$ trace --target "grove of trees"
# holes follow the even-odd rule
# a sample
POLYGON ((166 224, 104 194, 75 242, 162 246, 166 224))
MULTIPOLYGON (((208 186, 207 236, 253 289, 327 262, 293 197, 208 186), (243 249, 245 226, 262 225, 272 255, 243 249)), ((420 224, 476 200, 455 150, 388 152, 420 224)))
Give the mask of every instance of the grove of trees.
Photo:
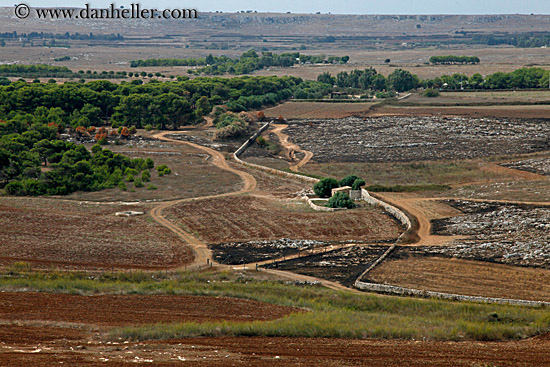
POLYGON ((349 56, 344 56, 340 57, 334 56, 327 57, 323 55, 318 56, 301 54, 297 52, 293 53, 274 54, 274 53, 265 51, 260 55, 255 51, 251 49, 240 56, 240 58, 232 58, 225 56, 214 56, 211 54, 204 58, 170 59, 160 59, 134 60, 129 64, 132 67, 167 66, 203 66, 194 70, 189 70, 189 73, 211 75, 222 75, 227 73, 239 75, 248 73, 272 66, 283 67, 290 67, 293 65, 301 63, 333 63, 345 64, 349 61, 349 56))

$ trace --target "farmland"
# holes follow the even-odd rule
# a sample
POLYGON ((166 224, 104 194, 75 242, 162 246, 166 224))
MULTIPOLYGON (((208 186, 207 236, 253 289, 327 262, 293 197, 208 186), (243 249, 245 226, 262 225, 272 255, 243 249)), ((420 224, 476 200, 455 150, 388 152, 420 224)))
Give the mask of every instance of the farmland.
POLYGON ((538 83, 537 90, 475 90, 470 86, 443 89, 438 97, 428 97, 420 87, 404 98, 357 98, 368 90, 351 90, 352 100, 297 101, 294 94, 317 84, 279 76, 316 80, 319 74, 373 68, 386 77, 401 67, 423 79, 454 73, 487 75, 530 66, 549 70, 547 48, 486 44, 489 37, 546 37, 549 16, 532 15, 460 16, 368 16, 315 14, 203 13, 200 19, 182 22, 120 21, 16 21, 10 8, 1 8, 0 33, 5 32, 0 64, 45 64, 71 68, 73 78, 41 79, 4 86, 0 125, 9 141, 4 146, 20 150, 19 160, 35 169, 8 170, 16 166, 0 149, 1 177, 5 185, 12 179, 48 186, 51 170, 79 166, 75 156, 43 158, 34 147, 44 133, 81 144, 92 151, 93 133, 100 125, 110 130, 104 148, 129 157, 154 160, 145 188, 135 184, 122 168, 119 185, 108 185, 63 196, 26 191, 27 197, 0 196, 0 365, 19 366, 152 364, 162 366, 310 366, 547 366, 550 322, 548 308, 400 297, 363 292, 353 287, 357 278, 374 265, 361 281, 443 293, 550 302, 550 207, 549 128, 550 93, 538 83), (294 52, 325 57, 350 55, 349 62, 266 66, 243 77, 229 80, 232 75, 198 79, 196 66, 129 66, 132 59, 238 57, 251 49, 261 52, 294 52), (340 179, 353 174, 364 179, 373 196, 400 209, 412 224, 405 241, 400 237, 406 227, 379 206, 360 201, 354 209, 331 212, 315 211, 302 197, 313 194, 313 181, 286 173, 340 179), (244 161, 274 168, 282 172, 244 165, 232 154, 265 121, 274 124, 239 157, 244 161), (480 57, 477 65, 433 65, 429 57, 451 55, 480 57), (224 122, 219 116, 248 120, 237 138, 217 136, 224 122), (78 83, 78 77, 95 72, 108 76, 110 82, 78 83), (53 42, 20 34, 33 31, 58 33, 53 42), (59 112, 55 101, 42 97, 56 94, 63 109, 59 112), (135 134, 119 134, 128 125, 137 127, 135 134), (8 103, 13 89, 18 90, 17 102, 8 103), (80 120, 88 129, 75 133, 80 120), (128 217, 115 214, 129 211, 140 212, 128 217), (112 28, 121 33, 108 40, 112 28), (51 110, 39 110, 45 100, 51 110))

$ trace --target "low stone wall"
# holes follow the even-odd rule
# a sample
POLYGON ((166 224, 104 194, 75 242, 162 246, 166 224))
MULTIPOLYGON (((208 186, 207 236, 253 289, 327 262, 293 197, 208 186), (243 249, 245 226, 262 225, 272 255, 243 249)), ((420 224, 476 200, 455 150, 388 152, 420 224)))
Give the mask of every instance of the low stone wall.
POLYGON ((411 223, 409 218, 404 212, 397 208, 389 204, 370 195, 366 189, 361 189, 361 199, 368 203, 373 205, 377 205, 383 207, 385 211, 389 213, 402 223, 406 228, 407 232, 411 227, 411 223))
POLYGON ((303 196, 302 198, 308 203, 311 208, 317 211, 332 212, 336 211, 347 210, 346 208, 331 208, 317 205, 307 196, 303 196))
POLYGON ((243 161, 239 157, 263 132, 269 128, 270 123, 266 123, 250 138, 238 149, 233 153, 233 157, 237 163, 241 164, 245 166, 283 177, 294 179, 310 184, 314 184, 320 181, 318 179, 301 175, 283 171, 259 165, 243 161))
POLYGON ((393 295, 444 299, 456 301, 464 301, 488 303, 505 304, 524 306, 549 306, 550 302, 509 299, 462 295, 429 291, 413 289, 396 286, 362 282, 358 280, 353 285, 360 290, 393 295))

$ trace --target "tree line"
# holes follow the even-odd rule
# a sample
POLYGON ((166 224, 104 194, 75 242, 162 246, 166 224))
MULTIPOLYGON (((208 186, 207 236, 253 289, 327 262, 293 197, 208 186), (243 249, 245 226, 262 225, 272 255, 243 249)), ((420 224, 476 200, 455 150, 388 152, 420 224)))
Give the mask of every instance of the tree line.
POLYGON ((336 86, 337 90, 355 89, 359 91, 378 91, 391 90, 399 92, 403 92, 419 88, 460 89, 526 89, 549 88, 549 81, 550 71, 540 68, 522 68, 508 73, 504 72, 497 72, 486 76, 476 73, 471 76, 458 73, 423 80, 408 71, 398 68, 386 77, 377 73, 373 67, 363 70, 353 70, 349 72, 340 72, 334 77, 328 72, 318 75, 317 81, 336 86))
POLYGON ((313 55, 306 55, 298 53, 291 53, 275 54, 271 52, 262 52, 260 56, 255 50, 249 50, 241 55, 240 58, 232 58, 225 56, 214 56, 211 54, 204 58, 168 59, 160 59, 134 60, 130 62, 130 67, 169 66, 204 66, 195 70, 189 70, 189 73, 211 75, 221 75, 226 73, 239 75, 245 74, 271 66, 282 67, 290 67, 296 64, 303 63, 331 63, 347 64, 350 56, 331 56, 327 57, 324 55, 317 56, 313 55))
POLYGON ((430 57, 429 62, 433 64, 478 64, 481 60, 476 56, 464 56, 448 55, 446 56, 434 56, 430 57))

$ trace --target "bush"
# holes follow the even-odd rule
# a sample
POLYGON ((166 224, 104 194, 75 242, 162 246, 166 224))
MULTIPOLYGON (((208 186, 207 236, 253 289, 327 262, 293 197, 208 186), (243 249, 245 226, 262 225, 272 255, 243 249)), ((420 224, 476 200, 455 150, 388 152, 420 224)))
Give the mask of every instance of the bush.
POLYGON ((367 183, 363 180, 363 179, 359 178, 355 180, 352 185, 352 190, 361 190, 359 189, 367 183))
POLYGON ((155 185, 151 184, 149 185, 148 185, 146 189, 149 190, 157 190, 157 187, 155 185))
POLYGON ((261 136, 260 136, 256 139, 256 143, 261 147, 265 147, 267 143, 266 142, 265 138, 261 136))
POLYGON ((152 169, 154 166, 154 162, 151 158, 147 158, 145 161, 146 167, 148 169, 152 169))
POLYGON ((107 145, 108 143, 108 142, 105 136, 101 137, 97 142, 99 145, 107 145))
POLYGON ((150 171, 146 170, 142 172, 141 180, 144 182, 149 182, 151 177, 150 171))
POLYGON ((135 126, 131 126, 129 129, 129 134, 134 134, 138 131, 137 130, 135 126))
POLYGON ((125 183, 122 181, 120 181, 118 185, 118 188, 123 191, 127 191, 127 187, 125 183))
POLYGON ((332 189, 335 188, 339 187, 338 181, 336 179, 330 178, 326 178, 321 180, 317 183, 313 187, 315 194, 322 198, 326 198, 331 196, 332 192, 332 189))
POLYGON ((135 178, 134 181, 134 185, 137 189, 138 188, 144 187, 144 184, 143 184, 141 179, 139 178, 135 178))
POLYGON ((149 131, 153 130, 153 126, 150 124, 146 124, 148 125, 145 125, 144 129, 147 131, 149 131))
POLYGON ((328 207, 333 208, 346 208, 350 209, 354 207, 355 207, 355 205, 348 195, 346 193, 342 192, 337 192, 329 199, 328 203, 328 207))
POLYGON ((432 97, 437 97, 441 94, 440 93, 437 89, 429 88, 425 90, 424 95, 425 97, 434 98, 432 97))
POLYGON ((350 186, 351 187, 356 180, 361 178, 357 177, 359 176, 352 175, 348 175, 338 182, 340 187, 346 186, 350 186))
POLYGON ((8 183, 5 188, 7 194, 17 196, 21 196, 25 195, 25 191, 22 183, 18 181, 15 181, 8 183))
POLYGON ((167 168, 163 171, 164 175, 167 175, 171 173, 171 169, 169 168, 167 168))

